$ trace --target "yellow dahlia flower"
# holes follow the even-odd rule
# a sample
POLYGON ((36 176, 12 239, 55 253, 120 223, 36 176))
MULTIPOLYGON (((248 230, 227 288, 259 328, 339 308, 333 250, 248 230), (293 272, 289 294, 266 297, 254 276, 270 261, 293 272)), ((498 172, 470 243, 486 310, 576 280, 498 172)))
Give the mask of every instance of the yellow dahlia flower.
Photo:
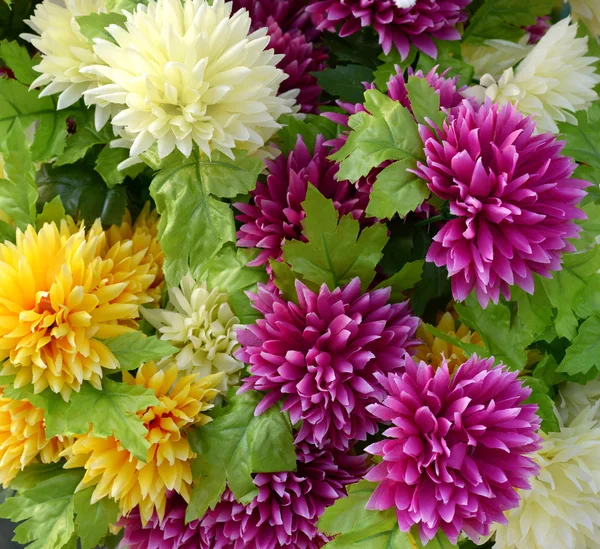
POLYGON ((166 309, 141 308, 143 317, 160 332, 160 338, 168 341, 181 349, 174 359, 180 371, 203 376, 220 372, 224 375, 218 387, 220 392, 225 393, 229 386, 235 385, 239 380, 239 372, 245 365, 233 357, 234 351, 239 348, 235 329, 239 323, 228 302, 228 294, 220 292, 218 288, 208 289, 206 282, 198 283, 189 274, 182 278, 179 288, 168 289, 169 303, 166 309))
POLYGON ((72 390, 79 391, 82 381, 88 381, 97 388, 101 387, 103 369, 117 369, 119 365, 115 357, 100 340, 124 334, 129 328, 117 325, 120 320, 137 317, 139 307, 118 301, 128 285, 123 282, 113 283, 102 276, 106 266, 97 251, 104 244, 102 235, 87 235, 82 228, 73 234, 68 222, 64 220, 59 227, 55 224, 45 224, 38 232, 30 225, 25 232, 17 231, 15 244, 7 242, 0 245, 0 360, 5 360, 0 375, 16 375, 14 386, 19 387, 32 383, 37 394, 48 387, 68 400, 72 390))
POLYGON ((6 488, 13 478, 28 465, 35 462, 38 458, 43 463, 51 463, 59 461, 61 452, 72 443, 72 439, 65 437, 55 437, 50 440, 46 439, 44 421, 44 411, 35 407, 27 400, 16 401, 5 397, 0 388, 0 483, 6 488))
POLYGON ((118 501, 123 515, 138 505, 143 522, 147 523, 155 510, 162 519, 165 509, 167 491, 175 490, 189 502, 192 481, 191 460, 194 456, 183 429, 192 425, 203 425, 211 420, 203 413, 210 408, 218 392, 215 388, 221 378, 221 374, 202 378, 192 375, 178 379, 178 370, 176 366, 163 370, 158 370, 155 364, 150 362, 142 366, 134 377, 124 372, 124 382, 152 389, 161 403, 138 412, 148 430, 146 440, 150 443, 146 463, 141 462, 125 449, 112 437, 101 439, 89 434, 79 438, 65 454, 69 458, 64 468, 85 467, 86 473, 78 489, 95 486, 92 498, 92 503, 108 496, 118 501))
POLYGON ((582 20, 583 22, 593 35, 600 36, 600 2, 597 0, 564 0, 565 2, 569 1, 571 8, 571 12, 574 20, 582 20))
MULTIPOLYGON (((420 324, 417 330, 417 337, 423 342, 417 349, 416 356, 420 359, 437 368, 441 365, 444 356, 451 371, 465 362, 468 358, 463 349, 445 341, 429 332, 427 328, 424 324, 420 324)), ((445 312, 442 316, 436 327, 443 332, 450 336, 458 339, 462 342, 484 347, 484 344, 479 334, 470 330, 466 325, 456 321, 451 312, 445 312)))
POLYGON ((123 109, 112 120, 115 129, 126 140, 131 141, 130 155, 135 157, 157 143, 160 158, 165 157, 177 147, 185 156, 190 156, 194 143, 208 156, 216 150, 234 158, 232 149, 239 148, 256 151, 281 127, 276 120, 283 114, 291 112, 291 101, 277 96, 279 85, 287 76, 275 65, 283 58, 267 48, 270 39, 265 28, 249 34, 251 22, 248 12, 242 9, 232 15, 232 5, 222 0, 149 0, 148 5, 139 4, 133 13, 127 13, 126 29, 113 25, 107 29, 117 43, 97 39, 93 50, 104 64, 83 68, 83 72, 95 78, 105 79, 108 83, 86 92, 87 99, 94 104, 110 103, 123 109))

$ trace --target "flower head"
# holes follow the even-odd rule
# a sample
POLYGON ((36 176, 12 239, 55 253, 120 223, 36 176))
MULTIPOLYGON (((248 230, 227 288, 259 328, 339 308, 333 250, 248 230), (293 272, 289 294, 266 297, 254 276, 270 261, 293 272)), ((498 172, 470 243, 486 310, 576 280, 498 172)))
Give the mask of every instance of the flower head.
POLYGON ((277 96, 278 89, 286 74, 275 66, 282 58, 267 48, 269 39, 264 28, 249 34, 251 20, 245 9, 231 15, 231 4, 221 0, 208 1, 204 0, 150 0, 147 5, 139 3, 133 13, 127 13, 126 29, 115 25, 107 27, 116 43, 100 39, 95 42, 94 51, 105 65, 96 65, 83 69, 86 73, 104 78, 108 83, 85 93, 91 103, 114 104, 123 109, 112 120, 112 124, 124 138, 132 140, 130 153, 133 158, 157 143, 159 158, 165 157, 177 147, 185 156, 189 156, 195 143, 207 156, 216 150, 233 158, 233 147, 257 152, 280 126, 276 121, 281 114, 290 112, 291 102, 277 96))
POLYGON ((481 85, 470 88, 469 93, 483 102, 487 97, 503 105, 510 102, 516 103, 519 111, 526 115, 533 115, 539 130, 558 133, 557 121, 578 124, 573 112, 587 109, 599 97, 594 88, 600 81, 600 76, 596 71, 594 64, 599 59, 588 56, 588 37, 577 38, 577 24, 570 24, 570 18, 557 22, 532 49, 516 69, 507 68, 498 82, 490 75, 484 75, 480 81, 481 85))
POLYGON ((229 387, 238 383, 240 370, 244 367, 243 363, 233 357, 233 352, 239 348, 235 329, 239 323, 228 301, 228 295, 217 288, 209 289, 206 282, 198 283, 188 274, 181 279, 180 287, 168 289, 169 303, 166 309, 143 308, 142 313, 145 319, 159 331, 161 339, 168 341, 180 349, 174 358, 169 358, 167 364, 175 362, 179 370, 186 373, 198 375, 202 377, 212 374, 221 373, 222 378, 218 386, 219 391, 225 393, 229 387))
POLYGON ((13 400, 5 396, 0 388, 0 483, 6 488, 14 477, 28 465, 39 459, 42 463, 51 463, 59 461, 61 452, 72 443, 72 439, 60 436, 46 439, 44 419, 44 410, 34 407, 28 400, 13 400))
POLYGON ((531 480, 531 489, 519 491, 520 505, 506 514, 507 523, 495 526, 495 549, 566 549, 596 547, 600 534, 600 429, 597 406, 585 408, 570 424, 561 427, 560 432, 542 433, 543 445, 535 457, 540 469, 539 474, 531 480))
POLYGON ((15 375, 15 388, 33 383, 35 392, 39 393, 48 387, 67 400, 72 390, 78 391, 83 381, 88 381, 99 389, 104 369, 118 369, 118 362, 111 352, 100 340, 123 334, 129 329, 118 323, 138 316, 138 307, 127 300, 126 284, 106 278, 107 263, 99 255, 105 240, 103 233, 86 235, 83 229, 73 231, 68 222, 63 220, 60 227, 53 223, 44 225, 38 232, 30 225, 25 232, 17 231, 16 244, 6 242, 0 245, 0 314, 4 319, 0 328, 0 358, 5 361, 0 375, 15 375))
POLYGON ((266 162, 268 175, 266 183, 258 182, 254 191, 250 193, 254 200, 254 204, 236 203, 235 207, 242 213, 236 218, 243 223, 237 235, 238 246, 259 248, 261 252, 249 265, 259 265, 268 263, 269 258, 280 259, 282 252, 282 246, 287 239, 303 239, 301 222, 306 216, 301 204, 305 200, 309 183, 313 185, 327 198, 332 199, 335 207, 341 215, 350 214, 357 220, 363 219, 369 196, 368 192, 358 189, 346 181, 339 181, 335 178, 340 167, 328 158, 332 151, 325 145, 323 136, 318 135, 313 154, 308 149, 300 135, 294 148, 288 155, 280 155, 277 159, 266 162))
POLYGON ((500 78, 505 70, 515 65, 523 59, 529 52, 532 48, 529 41, 531 37, 526 34, 517 43, 501 39, 492 39, 486 40, 482 45, 475 45, 464 43, 461 46, 461 52, 465 61, 474 67, 474 76, 480 78, 484 75, 490 74, 495 78, 500 78))
POLYGON ((277 23, 284 33, 291 30, 296 31, 300 31, 306 36, 307 40, 312 41, 319 32, 313 26, 310 14, 305 10, 312 0, 232 0, 233 7, 234 11, 244 8, 248 10, 252 21, 252 29, 255 30, 261 27, 268 26, 268 20, 272 18, 277 23))
POLYGON ((532 392, 517 379, 517 374, 500 365, 494 367, 494 359, 480 359, 475 355, 450 374, 446 363, 438 368, 407 358, 403 375, 393 374, 379 378, 389 395, 383 401, 368 408, 381 421, 391 422, 392 426, 384 433, 387 438, 368 447, 366 451, 382 457, 382 461, 366 475, 366 479, 379 483, 366 508, 382 510, 395 507, 400 529, 406 531, 416 524, 423 542, 432 539, 440 528, 454 544, 461 530, 474 539, 481 535, 488 535, 492 522, 505 522, 503 511, 519 506, 516 488, 529 489, 528 479, 537 472, 537 467, 528 454, 539 448, 537 405, 522 404, 532 392))
POLYGON ((162 520, 165 512, 167 491, 173 490, 189 501, 192 481, 191 460, 194 456, 183 429, 192 425, 203 425, 211 420, 204 412, 210 408, 218 392, 215 387, 220 381, 220 374, 199 378, 195 375, 186 376, 178 379, 178 370, 176 366, 160 371, 151 361, 139 368, 134 378, 125 371, 123 376, 126 383, 152 389, 160 402, 136 413, 147 429, 146 439, 150 444, 145 463, 136 458, 112 436, 105 439, 98 438, 90 433, 77 439, 69 451, 66 468, 83 467, 86 472, 79 489, 95 485, 91 503, 110 496, 119 503, 122 514, 126 514, 138 505, 142 523, 148 522, 155 511, 162 520))
POLYGON ((568 1, 570 5, 572 15, 574 20, 581 20, 594 36, 600 36, 600 4, 595 0, 564 0, 565 4, 568 1))
POLYGON ((462 302, 474 288, 481 305, 486 306, 490 299, 497 303, 501 292, 508 300, 511 286, 516 284, 531 294, 534 286, 533 273, 549 277, 551 272, 561 268, 562 252, 574 251, 574 247, 567 239, 577 237, 579 228, 573 221, 586 217, 577 206, 588 183, 571 177, 576 166, 572 159, 559 155, 565 143, 557 141, 551 134, 533 135, 536 127, 534 122, 518 113, 512 105, 501 106, 487 102, 479 107, 466 101, 451 114, 438 131, 421 125, 420 130, 425 147, 426 162, 418 164, 417 174, 425 180, 433 193, 449 203, 450 213, 456 216, 445 224, 435 237, 427 256, 427 260, 448 268, 454 298, 462 302))
POLYGON ((330 441, 335 448, 346 449, 351 440, 365 440, 366 436, 377 431, 376 419, 365 408, 384 394, 375 374, 399 371, 404 353, 417 342, 413 339, 418 320, 410 315, 408 303, 388 304, 390 288, 362 293, 359 279, 355 279, 342 289, 329 290, 324 284, 316 294, 300 283, 296 283, 299 304, 284 301, 275 291, 260 285, 257 295, 253 296, 253 307, 265 316, 238 334, 242 349, 235 355, 250 365, 251 375, 245 379, 241 390, 253 389, 267 392, 266 396, 256 409, 259 414, 279 400, 283 400, 283 410, 289 410, 292 423, 304 421, 297 438, 322 447, 330 441))
MULTIPOLYGON (((593 407, 600 398, 600 379, 597 378, 585 384, 581 384, 573 382, 565 382, 560 385, 556 401, 559 414, 563 422, 568 425, 583 411, 589 407, 593 407)), ((600 420, 600 409, 596 407, 596 419, 600 420)))
POLYGON ((322 0, 316 2, 307 8, 318 23, 317 29, 333 30, 340 25, 339 36, 344 37, 357 33, 364 26, 372 26, 379 36, 379 41, 385 53, 389 53, 394 45, 404 60, 408 55, 411 44, 431 57, 437 57, 437 49, 433 39, 448 40, 460 40, 460 33, 454 28, 457 23, 466 21, 467 17, 466 7, 472 0, 377 0, 322 0))

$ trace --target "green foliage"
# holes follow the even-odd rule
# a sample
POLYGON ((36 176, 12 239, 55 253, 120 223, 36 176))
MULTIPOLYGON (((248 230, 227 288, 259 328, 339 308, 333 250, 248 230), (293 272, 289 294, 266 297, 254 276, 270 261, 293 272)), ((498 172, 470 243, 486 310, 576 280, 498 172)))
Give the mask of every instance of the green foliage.
POLYGON ((122 370, 130 370, 138 368, 144 363, 150 361, 155 361, 173 355, 178 349, 170 344, 166 341, 161 340, 154 336, 147 337, 139 331, 135 331, 118 336, 104 341, 104 343, 112 352, 119 362, 122 370))
POLYGON ((571 346, 567 349, 566 354, 558 369, 559 372, 564 372, 570 375, 586 374, 595 367, 600 369, 600 316, 594 315, 585 320, 579 327, 577 334, 574 338, 571 346))
POLYGON ((0 39, 16 40, 22 32, 31 32, 31 30, 24 22, 32 12, 35 5, 41 2, 41 0, 9 0, 7 3, 6 0, 0 0, 0 39))
POLYGON ((75 521, 76 530, 81 542, 81 549, 93 549, 98 546, 103 539, 109 534, 109 526, 116 523, 120 515, 118 503, 108 498, 103 498, 93 505, 91 502, 92 494, 95 488, 93 486, 76 493, 74 497, 75 521))
POLYGON ((522 382, 533 390, 526 402, 528 404, 532 403, 537 404, 538 408, 537 414, 542 420, 541 428, 545 432, 560 431, 560 426, 554 410, 554 403, 549 393, 549 388, 541 379, 534 377, 525 377, 522 382))
POLYGON ((413 541, 415 549, 451 549, 457 547, 449 541, 447 537, 442 531, 438 530, 436 536, 426 544, 422 544, 417 528, 413 527, 410 534, 411 536, 411 540, 413 541))
POLYGON ((4 391, 7 397, 14 399, 28 399, 33 405, 46 410, 44 415, 47 436, 84 434, 91 430, 92 435, 102 438, 113 436, 138 459, 145 462, 150 444, 145 438, 147 431, 141 419, 137 417, 136 412, 159 403, 152 390, 141 386, 115 382, 105 377, 102 383, 102 391, 97 390, 87 383, 83 384, 79 392, 73 392, 68 403, 57 394, 48 389, 37 395, 33 393, 32 386, 21 388, 8 387, 4 391))
POLYGON ((366 505, 378 484, 363 480, 349 486, 347 497, 338 499, 333 505, 327 508, 319 520, 318 525, 320 531, 330 536, 340 534, 344 534, 352 531, 357 523, 366 519, 370 518, 379 514, 377 511, 366 510, 366 505))
POLYGON ((105 0, 105 4, 108 11, 114 11, 119 12, 122 10, 126 10, 131 12, 135 9, 138 4, 147 4, 147 0, 105 0))
POLYGON ((436 126, 441 128, 446 116, 440 110, 440 97, 424 78, 420 78, 412 76, 408 78, 406 86, 413 113, 416 119, 419 124, 429 124, 428 119, 436 126))
POLYGON ((119 164, 129 158, 129 150, 124 148, 112 148, 106 145, 97 157, 94 170, 99 173, 109 189, 114 187, 123 183, 126 177, 134 178, 142 172, 145 167, 144 163, 138 163, 121 170, 118 169, 119 164))
POLYGON ((113 24, 125 28, 126 17, 121 13, 93 13, 89 15, 75 17, 81 33, 93 46, 96 38, 107 40, 116 43, 114 39, 107 29, 108 26, 113 24))
POLYGON ((327 68, 322 71, 315 73, 321 88, 333 96, 343 101, 354 103, 362 103, 364 90, 363 82, 371 82, 373 79, 373 70, 365 66, 354 64, 340 65, 333 68, 327 68))
POLYGON ((419 56, 417 68, 421 70, 426 74, 436 67, 442 67, 444 71, 448 70, 446 77, 459 77, 458 86, 471 85, 474 74, 474 68, 463 60, 459 41, 436 41, 436 45, 438 50, 438 56, 434 59, 422 53, 419 56))
POLYGON ((404 264, 401 270, 379 284, 376 289, 388 287, 392 288, 390 299, 391 302, 403 301, 406 298, 403 292, 411 289, 421 280, 423 272, 424 260, 411 261, 404 264))
POLYGON ((12 220, 17 227, 24 230, 35 219, 36 211, 37 189, 35 181, 35 167, 32 160, 28 142, 20 122, 16 120, 3 141, 0 144, 0 153, 4 161, 4 178, 0 180, 0 210, 12 220))
POLYGON ((0 57, 4 62, 13 72, 17 80, 22 83, 29 86, 40 75, 33 68, 33 62, 27 50, 19 45, 16 41, 3 40, 0 44, 0 57))
POLYGON ((600 102, 595 102, 589 109, 579 111, 575 113, 578 123, 574 125, 566 122, 557 124, 562 138, 566 140, 566 145, 562 152, 564 155, 573 157, 577 161, 588 165, 596 169, 600 169, 600 102))
POLYGON ((397 74, 396 66, 400 66, 403 71, 414 62, 417 54, 416 48, 411 48, 410 52, 406 59, 403 61, 400 54, 396 49, 392 49, 389 54, 381 53, 378 58, 382 63, 378 65, 373 75, 375 84, 378 89, 385 93, 388 89, 388 83, 392 76, 397 74))
POLYGON ((77 128, 75 134, 69 136, 64 152, 58 157, 54 163, 55 167, 74 163, 83 159, 90 149, 95 146, 108 144, 114 137, 110 125, 105 125, 103 129, 99 131, 95 130, 93 116, 81 117, 81 122, 77 123, 77 128))
POLYGON ((319 134, 323 135, 328 140, 335 138, 343 129, 334 122, 320 115, 307 114, 304 119, 299 119, 298 117, 290 115, 284 115, 278 121, 285 126, 277 134, 280 141, 279 145, 283 153, 286 154, 293 150, 297 142, 299 136, 302 136, 305 144, 310 151, 314 150, 316 139, 319 134))
POLYGON ((235 227, 233 213, 229 205, 217 198, 231 198, 246 193, 252 189, 262 168, 262 162, 257 159, 240 157, 233 161, 215 152, 212 160, 200 155, 196 149, 188 159, 179 154, 171 155, 152 182, 150 190, 161 216, 159 224, 159 239, 166 256, 164 271, 167 282, 170 286, 176 285, 192 266, 192 273, 195 277, 205 264, 209 262, 227 242, 235 242, 235 227))
POLYGON ((378 39, 376 34, 372 28, 367 27, 356 33, 348 37, 341 38, 337 34, 331 33, 323 33, 322 38, 329 50, 329 66, 335 66, 340 61, 344 61, 354 63, 375 69, 377 65, 377 59, 381 52, 381 47, 378 43, 378 39))
POLYGON ((471 18, 463 36, 465 41, 475 44, 481 44, 486 40, 492 38, 499 38, 515 42, 519 40, 524 34, 523 28, 534 24, 537 16, 545 15, 550 13, 554 4, 554 0, 530 0, 526 2, 519 0, 485 0, 483 4, 471 18))
POLYGON ((280 407, 274 406, 256 417, 254 411, 264 395, 254 391, 250 391, 237 396, 233 390, 229 396, 227 405, 212 411, 213 421, 190 433, 189 438, 192 448, 198 455, 193 468, 197 482, 186 515, 188 521, 201 517, 209 507, 213 507, 218 501, 227 483, 238 501, 253 496, 255 489, 251 474, 263 472, 268 473, 294 470, 296 466, 296 457, 290 423, 286 414, 281 413, 280 407))
POLYGON ((66 213, 61 201, 60 196, 57 196, 50 201, 44 204, 42 211, 36 218, 36 225, 39 230, 46 223, 55 223, 59 225, 61 220, 65 218, 66 213))
POLYGON ((283 246, 284 258, 291 266, 294 271, 302 275, 304 279, 319 285, 325 283, 331 289, 348 282, 356 277, 360 277, 363 290, 367 288, 375 275, 375 268, 381 258, 383 248, 387 240, 387 228, 383 225, 376 225, 363 229, 359 236, 360 225, 351 215, 347 215, 338 220, 338 214, 333 205, 332 201, 326 198, 313 186, 309 185, 303 207, 307 217, 302 221, 303 233, 309 242, 289 241, 283 246))

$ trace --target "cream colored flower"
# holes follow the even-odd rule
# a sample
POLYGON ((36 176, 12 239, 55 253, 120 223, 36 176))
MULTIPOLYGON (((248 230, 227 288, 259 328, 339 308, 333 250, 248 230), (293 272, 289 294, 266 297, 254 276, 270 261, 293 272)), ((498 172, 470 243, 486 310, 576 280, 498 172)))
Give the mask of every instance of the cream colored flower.
POLYGON ((557 122, 577 123, 574 112, 587 109, 599 96, 593 89, 600 81, 600 75, 596 73, 594 63, 599 59, 588 56, 587 37, 577 38, 577 24, 570 24, 570 19, 566 18, 555 24, 533 48, 516 69, 508 68, 497 82, 491 74, 485 74, 480 81, 480 85, 469 89, 466 93, 483 102, 487 97, 500 104, 517 103, 519 112, 534 116, 538 127, 541 131, 558 132, 557 122))
MULTIPOLYGON (((556 399, 558 410, 563 421, 568 424, 571 421, 583 410, 588 407, 596 404, 600 399, 600 379, 596 379, 584 384, 580 384, 572 382, 566 382, 561 385, 556 399)), ((599 408, 596 418, 600 420, 600 410, 599 408)))
POLYGON ((597 0, 568 0, 571 7, 571 12, 574 20, 582 20, 583 22, 593 35, 600 36, 600 2, 597 0))
POLYGON ((124 140, 132 139, 130 153, 133 158, 157 144, 160 158, 164 158, 177 147, 185 156, 189 156, 195 143, 208 156, 216 149, 233 158, 232 148, 240 148, 256 152, 280 127, 276 120, 283 114, 291 112, 290 101, 277 96, 279 85, 287 77, 276 65, 282 57, 267 48, 269 39, 264 28, 249 34, 251 20, 245 9, 232 14, 231 3, 215 0, 210 4, 205 0, 150 0, 147 6, 140 3, 134 13, 127 13, 126 29, 111 24, 107 30, 118 44, 97 38, 94 48, 95 53, 105 65, 96 65, 82 69, 86 74, 105 79, 108 83, 85 93, 92 103, 110 103, 123 108, 112 120, 114 127, 124 140))
POLYGON ((525 57, 532 48, 528 43, 529 35, 525 34, 521 40, 517 43, 499 39, 492 39, 488 40, 482 45, 475 46, 465 43, 461 45, 462 54, 465 61, 473 66, 475 78, 479 78, 485 74, 490 74, 495 78, 499 78, 505 70, 515 65, 525 57))
POLYGON ((541 433, 544 439, 543 447, 534 458, 540 466, 540 474, 531 480, 531 490, 519 490, 521 498, 520 506, 506 513, 508 525, 495 525, 496 543, 494 549, 590 549, 599 547, 600 533, 600 427, 595 416, 600 403, 593 407, 587 407, 567 426, 560 431, 547 434, 541 433))
POLYGON ((212 374, 223 372, 225 375, 218 386, 219 391, 226 392, 229 386, 235 385, 239 380, 239 373, 244 364, 233 357, 233 353, 239 346, 235 331, 239 321, 230 307, 227 294, 221 292, 216 288, 208 289, 206 282, 196 283, 191 276, 187 274, 182 280, 179 288, 168 289, 169 303, 166 309, 141 308, 142 316, 160 332, 160 338, 170 342, 181 349, 175 357, 167 359, 161 366, 168 365, 175 361, 180 371, 197 374, 202 377, 212 374))

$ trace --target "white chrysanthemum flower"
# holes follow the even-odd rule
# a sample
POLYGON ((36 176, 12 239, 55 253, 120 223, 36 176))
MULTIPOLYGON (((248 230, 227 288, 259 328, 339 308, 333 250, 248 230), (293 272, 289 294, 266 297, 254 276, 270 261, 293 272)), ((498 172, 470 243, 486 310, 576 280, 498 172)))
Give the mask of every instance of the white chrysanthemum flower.
POLYGON ((600 76, 595 71, 594 63, 599 59, 588 56, 587 37, 577 38, 577 24, 570 24, 570 18, 566 18, 551 27, 544 37, 532 49, 515 70, 508 68, 497 82, 490 73, 485 75, 480 79, 480 85, 469 89, 466 93, 475 97, 482 102, 488 97, 501 104, 518 102, 517 107, 519 111, 527 115, 534 115, 538 127, 541 131, 558 132, 557 121, 578 124, 573 112, 587 109, 599 96, 593 89, 600 81, 600 76))
POLYGON ((583 22, 593 35, 600 36, 600 2, 597 0, 565 0, 565 4, 568 1, 571 7, 571 12, 574 20, 582 20, 583 22))
POLYGON ((529 35, 525 34, 521 40, 517 43, 499 39, 492 39, 488 40, 482 45, 475 46, 467 44, 462 44, 461 47, 463 57, 466 62, 473 66, 474 70, 474 76, 479 78, 485 74, 491 74, 494 78, 499 78, 505 70, 515 65, 526 56, 533 46, 528 44, 529 35))
MULTIPOLYGON (((600 399, 600 379, 595 379, 585 384, 580 384, 572 382, 564 382, 559 388, 558 394, 556 399, 558 410, 563 421, 567 424, 571 421, 586 408, 595 405, 600 399)), ((600 421, 600 409, 598 409, 597 417, 600 421)))
POLYGON ((291 100, 277 96, 279 85, 288 76, 275 66, 283 58, 267 48, 270 39, 265 28, 249 34, 251 20, 246 10, 240 10, 232 15, 231 3, 215 0, 210 4, 205 0, 150 0, 148 6, 140 4, 133 13, 127 13, 126 29, 111 24, 107 29, 117 43, 96 38, 94 51, 104 64, 83 69, 86 73, 107 79, 109 83, 87 92, 86 96, 93 103, 106 102, 121 106, 123 110, 111 120, 117 131, 124 139, 133 138, 130 155, 135 157, 157 143, 160 158, 164 158, 177 147, 186 156, 190 155, 194 142, 208 156, 215 149, 233 158, 232 149, 237 147, 253 152, 264 146, 265 142, 281 127, 276 120, 283 114, 291 112, 291 100))
POLYGON ((559 431, 547 434, 541 433, 544 440, 543 447, 534 458, 540 466, 540 474, 531 480, 531 490, 520 490, 521 501, 519 507, 506 513, 508 525, 495 524, 496 542, 493 549, 590 549, 600 547, 600 427, 595 416, 598 406, 585 408, 568 426, 559 431))
POLYGON ((160 332, 160 338, 181 349, 173 358, 166 359, 165 364, 171 364, 174 359, 180 371, 187 373, 195 373, 202 377, 224 371, 225 375, 218 388, 224 394, 228 387, 237 384, 239 380, 239 371, 244 367, 243 363, 233 357, 233 353, 239 346, 235 330, 239 323, 228 302, 228 295, 221 292, 216 288, 208 289, 206 282, 198 283, 188 274, 180 281, 180 287, 168 289, 169 303, 166 309, 141 308, 142 316, 160 332))
POLYGON ((59 93, 58 109, 66 108, 80 99, 85 91, 98 85, 98 75, 81 72, 84 68, 99 63, 92 46, 80 31, 76 17, 105 12, 104 0, 45 0, 36 7, 33 17, 25 22, 38 34, 22 34, 22 38, 28 41, 42 53, 42 61, 33 68, 42 74, 33 82, 31 87, 48 86, 39 94, 43 97, 59 93))

